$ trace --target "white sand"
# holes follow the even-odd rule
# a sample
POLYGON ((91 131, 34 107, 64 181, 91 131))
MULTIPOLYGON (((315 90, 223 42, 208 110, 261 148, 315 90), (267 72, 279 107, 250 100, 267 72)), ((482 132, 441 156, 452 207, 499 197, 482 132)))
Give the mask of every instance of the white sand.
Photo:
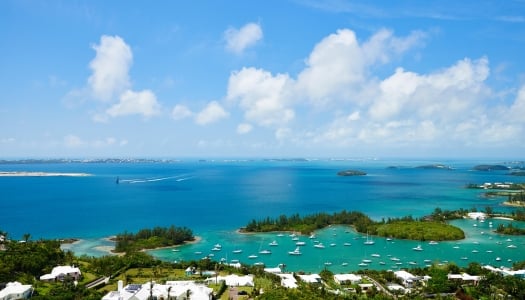
POLYGON ((43 172, 12 172, 5 172, 1 171, 0 173, 0 177, 41 177, 60 176, 77 177, 90 176, 90 174, 84 173, 65 173, 43 172))

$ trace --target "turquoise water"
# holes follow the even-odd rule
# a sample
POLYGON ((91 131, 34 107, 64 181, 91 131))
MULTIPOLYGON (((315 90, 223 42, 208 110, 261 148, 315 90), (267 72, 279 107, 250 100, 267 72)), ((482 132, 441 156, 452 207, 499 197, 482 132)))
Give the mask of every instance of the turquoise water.
MULTIPOLYGON (((316 240, 325 244, 325 249, 313 247, 314 239, 300 237, 306 243, 301 248, 302 255, 292 256, 287 253, 295 249, 295 244, 287 235, 279 237, 274 234, 249 235, 237 234, 235 230, 253 219, 298 213, 304 215, 319 212, 335 212, 343 209, 361 211, 376 219, 409 215, 417 217, 430 213, 437 207, 444 209, 475 208, 482 211, 489 205, 499 212, 513 209, 500 206, 501 199, 483 198, 481 191, 464 189, 465 184, 473 183, 518 181, 520 177, 513 177, 504 172, 477 172, 470 169, 478 163, 501 163, 497 161, 389 160, 352 160, 274 161, 254 160, 250 161, 186 161, 173 163, 105 164, 84 163, 60 164, 0 164, 0 171, 82 172, 93 174, 88 177, 0 177, 0 229, 8 232, 12 238, 21 238, 24 233, 30 233, 33 238, 82 238, 82 242, 67 246, 78 254, 104 255, 104 247, 111 244, 102 238, 122 232, 157 226, 188 226, 203 240, 199 243, 184 246, 177 252, 166 249, 151 252, 156 256, 169 261, 199 259, 212 253, 214 259, 237 260, 247 263, 263 262, 268 266, 286 265, 288 270, 317 271, 324 267, 339 271, 366 268, 358 265, 364 259, 372 260, 368 268, 385 268, 423 266, 429 262, 452 261, 464 266, 472 261, 508 266, 514 261, 523 260, 524 238, 511 237, 512 242, 491 232, 487 221, 473 226, 476 221, 464 220, 454 222, 466 231, 468 237, 457 245, 453 241, 434 245, 422 244, 423 251, 411 250, 419 243, 407 241, 387 241, 376 237, 374 246, 363 246, 363 237, 344 227, 328 228, 317 233, 316 240), (335 174, 344 169, 357 169, 366 171, 369 175, 361 177, 340 177, 335 174), (414 167, 431 163, 441 163, 451 166, 453 170, 418 169, 414 167), (222 251, 210 251, 216 243, 222 244, 222 251), (272 254, 259 254, 259 250, 270 249, 272 254), (271 248, 267 244, 275 240, 280 244, 271 248), (506 248, 510 242, 517 248, 506 248), (232 253, 241 248, 243 253, 232 253), (252 253, 258 258, 248 258, 252 253)), ((491 220, 495 228, 503 220, 491 220)))

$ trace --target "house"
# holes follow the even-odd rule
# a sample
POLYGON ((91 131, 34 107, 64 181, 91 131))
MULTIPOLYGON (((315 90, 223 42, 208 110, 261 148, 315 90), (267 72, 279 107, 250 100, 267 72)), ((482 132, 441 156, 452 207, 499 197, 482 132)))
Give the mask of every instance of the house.
POLYGON ((58 266, 53 268, 50 274, 47 274, 40 276, 40 280, 43 281, 63 281, 66 277, 70 276, 69 277, 75 280, 79 280, 81 273, 80 269, 78 267, 68 266, 58 266))
POLYGON ((470 275, 466 273, 461 273, 463 274, 448 274, 447 276, 448 280, 452 280, 461 282, 461 283, 477 285, 477 284, 481 278, 480 276, 476 276, 470 275))
POLYGON ((195 299, 208 300, 213 298, 213 289, 209 288, 204 285, 195 283, 194 281, 169 281, 164 284, 158 284, 153 281, 142 284, 129 284, 124 287, 122 281, 118 281, 118 291, 112 291, 105 295, 101 300, 148 300, 152 295, 154 299, 168 299, 168 295, 170 299, 186 299, 189 294, 191 299, 195 299))
POLYGON ((234 274, 226 276, 217 276, 208 278, 204 281, 208 282, 212 282, 212 283, 224 281, 227 286, 254 286, 254 281, 253 275, 249 275, 241 276, 234 274))
POLYGON ((466 215, 471 219, 478 220, 483 220, 487 217, 485 213, 481 212, 470 212, 466 215))
POLYGON ((321 283, 322 280, 319 274, 310 274, 308 275, 298 275, 301 280, 307 283, 321 283))
POLYGON ((514 270, 504 267, 497 268, 489 265, 485 265, 487 266, 483 266, 483 268, 488 270, 494 273, 498 273, 504 276, 512 276, 517 277, 523 279, 525 279, 525 269, 519 270, 514 270))
POLYGON ((292 273, 281 273, 279 274, 275 274, 281 278, 281 285, 286 288, 298 288, 297 281, 292 273))
POLYGON ((24 285, 19 282, 14 281, 16 282, 11 282, 7 283, 4 289, 0 290, 0 300, 23 299, 28 299, 31 297, 33 290, 32 285, 24 285))
POLYGON ((395 271, 394 274, 396 277, 397 278, 401 280, 404 287, 411 288, 413 285, 418 279, 417 277, 412 274, 408 272, 403 270, 398 270, 400 271, 395 271))
POLYGON ((334 281, 339 284, 341 285, 356 284, 360 282, 361 282, 362 278, 361 276, 353 274, 335 274, 334 277, 334 281))

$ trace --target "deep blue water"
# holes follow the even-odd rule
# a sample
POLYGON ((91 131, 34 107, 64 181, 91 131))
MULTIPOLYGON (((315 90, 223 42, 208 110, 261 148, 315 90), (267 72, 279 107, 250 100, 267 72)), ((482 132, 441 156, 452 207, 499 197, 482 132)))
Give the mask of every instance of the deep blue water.
POLYGON ((509 211, 513 209, 500 206, 501 199, 490 199, 481 196, 481 191, 465 189, 465 184, 472 183, 519 181, 519 177, 509 176, 506 171, 492 172, 471 171, 473 166, 480 163, 501 163, 497 161, 476 161, 344 160, 286 161, 205 161, 189 160, 173 163, 137 163, 109 164, 81 163, 59 164, 0 164, 0 171, 79 172, 93 174, 87 177, 0 177, 0 229, 8 232, 12 238, 21 238, 24 233, 30 233, 33 239, 73 237, 87 239, 96 239, 127 231, 156 226, 188 226, 197 235, 219 240, 221 234, 231 235, 233 231, 253 219, 298 213, 302 215, 320 212, 335 212, 343 209, 361 211, 376 219, 411 215, 417 217, 431 213, 437 206, 443 209, 476 208, 483 211, 489 205, 500 211, 509 211), (340 177, 335 174, 344 169, 358 169, 367 172, 368 176, 340 177), (418 169, 414 167, 438 162, 450 166, 453 170, 418 169), (394 169, 387 166, 402 166, 394 169))

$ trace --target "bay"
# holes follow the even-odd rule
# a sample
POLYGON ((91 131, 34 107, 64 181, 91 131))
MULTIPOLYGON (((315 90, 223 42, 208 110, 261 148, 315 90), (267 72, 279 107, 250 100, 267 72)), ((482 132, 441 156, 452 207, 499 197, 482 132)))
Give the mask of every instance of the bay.
MULTIPOLYGON (((467 183, 506 182, 519 180, 504 171, 483 172, 471 170, 473 166, 482 163, 501 163, 501 161, 483 160, 330 159, 308 160, 195 160, 189 159, 175 162, 122 163, 1 164, 0 171, 63 172, 92 174, 86 177, 0 177, 0 229, 8 232, 12 239, 21 239, 24 233, 30 233, 32 238, 80 238, 82 242, 67 246, 77 254, 104 255, 109 244, 105 238, 125 231, 131 232, 155 226, 186 226, 203 239, 198 243, 181 247, 177 252, 167 249, 152 251, 153 255, 166 260, 185 260, 198 259, 205 255, 214 254, 214 259, 239 260, 248 263, 264 262, 268 267, 284 263, 289 270, 317 271, 325 267, 338 271, 361 268, 358 264, 364 259, 372 260, 369 268, 388 268, 408 266, 422 266, 430 261, 453 261, 463 266, 472 261, 487 263, 493 262, 508 266, 514 261, 523 260, 524 239, 512 237, 515 248, 507 248, 506 238, 492 233, 487 222, 474 225, 475 220, 459 220, 454 223, 467 231, 467 239, 460 241, 460 248, 453 241, 434 245, 423 245, 424 251, 411 251, 419 242, 409 241, 388 241, 377 238, 374 246, 362 246, 362 236, 347 228, 335 226, 316 233, 319 241, 324 243, 325 249, 313 247, 312 240, 302 237, 305 243, 300 256, 291 256, 287 253, 296 248, 288 236, 278 237, 274 233, 253 235, 239 234, 235 231, 251 220, 298 213, 304 215, 320 212, 336 212, 344 209, 361 211, 375 219, 410 215, 420 217, 430 213, 437 207, 444 209, 474 208, 481 211, 489 206, 498 211, 510 212, 513 208, 499 206, 503 199, 485 198, 480 190, 464 189, 467 183), (367 172, 366 176, 340 177, 335 173, 347 169, 355 169, 367 172), (280 244, 269 254, 258 254, 261 249, 274 239, 280 244), (424 169, 415 167, 437 163, 447 165, 453 169, 424 169), (222 251, 209 252, 217 242, 223 246, 222 251), (242 254, 235 255, 232 250, 243 249, 242 254), (252 254, 259 257, 249 259, 252 254)), ((493 220, 493 226, 507 220, 493 220)))

